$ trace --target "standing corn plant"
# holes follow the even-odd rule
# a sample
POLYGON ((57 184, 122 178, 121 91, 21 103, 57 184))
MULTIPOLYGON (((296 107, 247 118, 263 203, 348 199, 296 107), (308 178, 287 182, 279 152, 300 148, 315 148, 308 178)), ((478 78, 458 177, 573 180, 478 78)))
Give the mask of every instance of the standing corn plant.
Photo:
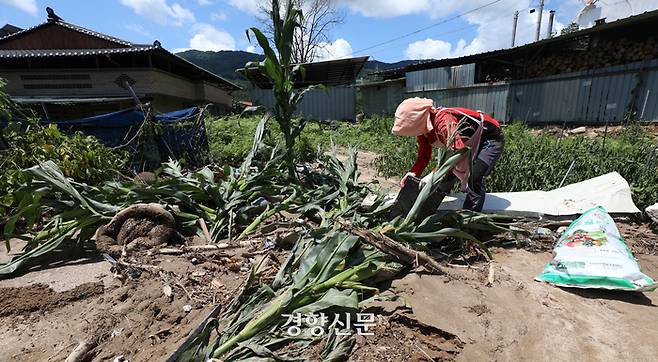
POLYGON ((305 125, 305 119, 294 120, 293 117, 297 104, 302 100, 304 93, 314 87, 308 87, 300 89, 295 89, 294 79, 304 76, 304 68, 300 64, 293 66, 291 62, 292 56, 292 48, 295 32, 299 30, 303 16, 302 11, 294 7, 294 1, 287 0, 283 16, 279 0, 272 0, 272 7, 270 14, 272 22, 274 49, 262 31, 254 27, 247 30, 247 36, 251 42, 250 33, 254 35, 259 45, 264 50, 265 58, 262 62, 250 62, 246 64, 246 70, 255 68, 272 83, 276 103, 271 111, 284 137, 286 146, 285 155, 285 162, 289 178, 296 178, 294 150, 295 141, 301 133, 305 125))

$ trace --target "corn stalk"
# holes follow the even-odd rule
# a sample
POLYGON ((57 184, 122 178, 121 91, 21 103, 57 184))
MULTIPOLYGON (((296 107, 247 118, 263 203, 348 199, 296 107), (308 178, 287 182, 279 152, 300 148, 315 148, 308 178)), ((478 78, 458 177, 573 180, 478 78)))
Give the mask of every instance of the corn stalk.
POLYGON ((258 62, 250 62, 245 65, 246 70, 255 68, 272 83, 274 95, 276 102, 272 110, 275 119, 283 135, 285 143, 285 161, 289 179, 296 179, 296 172, 294 148, 296 140, 304 129, 306 123, 304 119, 293 119, 293 115, 299 102, 303 99, 304 93, 316 87, 308 87, 299 89, 295 89, 295 78, 304 78, 305 74, 303 65, 292 65, 292 46, 295 33, 300 30, 303 17, 302 10, 297 8, 294 0, 287 0, 282 16, 282 9, 278 0, 271 0, 272 7, 269 13, 272 24, 272 32, 273 48, 268 39, 260 29, 253 27, 245 31, 250 42, 252 33, 265 55, 265 60, 258 62))

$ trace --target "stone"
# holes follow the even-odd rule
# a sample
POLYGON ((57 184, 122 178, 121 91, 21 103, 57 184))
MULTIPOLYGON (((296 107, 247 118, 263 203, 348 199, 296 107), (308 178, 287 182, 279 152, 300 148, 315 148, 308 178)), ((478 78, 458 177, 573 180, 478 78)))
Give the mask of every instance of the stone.
POLYGON ((658 223, 658 203, 655 204, 650 206, 648 206, 645 210, 645 211, 648 217, 649 216, 654 223, 658 223))

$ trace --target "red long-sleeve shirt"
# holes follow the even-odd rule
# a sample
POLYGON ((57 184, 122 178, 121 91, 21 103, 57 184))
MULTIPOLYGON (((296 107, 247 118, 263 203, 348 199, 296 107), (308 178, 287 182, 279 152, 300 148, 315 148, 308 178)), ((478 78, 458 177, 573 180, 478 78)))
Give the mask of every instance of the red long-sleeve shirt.
MULTIPOLYGON (((464 114, 480 120, 481 116, 480 112, 465 108, 449 108, 440 112, 432 114, 431 119, 434 130, 428 134, 422 135, 417 137, 418 143, 418 152, 417 159, 410 171, 420 176, 430 162, 432 154, 432 144, 438 140, 442 144, 446 145, 449 135, 456 130, 459 123, 457 117, 461 117, 464 114)), ((454 140, 450 145, 455 150, 465 147, 464 142, 461 137, 457 134, 454 140)), ((499 122, 486 114, 482 114, 483 120, 496 128, 500 128, 499 122)))

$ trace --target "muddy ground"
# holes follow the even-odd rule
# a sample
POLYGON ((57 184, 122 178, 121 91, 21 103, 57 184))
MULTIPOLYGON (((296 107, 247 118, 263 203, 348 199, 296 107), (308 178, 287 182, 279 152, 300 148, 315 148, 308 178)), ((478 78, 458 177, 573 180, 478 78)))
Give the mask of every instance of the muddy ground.
MULTIPOLYGON (((551 240, 529 245, 493 248, 494 261, 447 267, 452 277, 429 275, 421 271, 413 272, 382 287, 384 300, 373 303, 366 311, 378 314, 373 336, 357 336, 349 361, 438 361, 451 360, 474 361, 542 360, 611 361, 624 360, 653 361, 658 353, 658 312, 658 293, 639 293, 559 288, 532 280, 551 258, 551 240), (493 283, 489 283, 490 268, 493 270, 493 283)), ((255 245, 181 255, 148 254, 133 262, 143 264, 139 276, 117 278, 109 262, 101 259, 85 260, 35 271, 12 279, 0 280, 0 361, 63 361, 83 340, 92 346, 88 360, 108 362, 122 355, 129 361, 165 361, 216 306, 231 300, 244 280, 249 268, 262 253, 264 240, 257 240, 255 245)), ((617 224, 648 275, 658 278, 658 236, 648 224, 624 220, 617 224)), ((359 162, 364 180, 376 178, 369 164, 375 156, 362 151, 359 162)), ((381 179, 380 183, 391 189, 395 188, 396 181, 381 179)), ((277 251, 276 258, 281 262, 287 252, 277 251)))
POLYGON ((236 248, 215 252, 180 256, 158 255, 146 257, 147 266, 142 265, 141 274, 129 278, 117 279, 111 269, 112 265, 108 261, 86 260, 60 267, 35 271, 16 278, 0 281, 0 361, 63 361, 79 343, 84 341, 95 346, 89 355, 96 361, 114 360, 117 356, 124 356, 130 361, 163 361, 172 354, 217 305, 225 305, 239 288, 258 251, 250 252, 248 248, 236 248))
MULTIPOLYGON (((551 258, 551 252, 497 247, 493 251, 493 284, 488 283, 490 264, 478 261, 469 266, 453 266, 448 269, 452 277, 413 273, 394 281, 382 295, 393 299, 372 304, 368 310, 378 314, 373 336, 358 336, 349 361, 534 360, 624 360, 651 361, 657 354, 658 294, 602 291, 559 288, 532 280, 551 258)), ((255 248, 227 249, 211 256, 151 256, 152 270, 143 272, 137 279, 122 281, 113 277, 108 261, 95 261, 38 271, 13 279, 0 281, 0 361, 62 361, 83 340, 95 345, 92 361, 112 360, 121 354, 131 361, 162 361, 172 354, 194 328, 203 321, 214 306, 229 301, 244 279, 246 271, 253 261, 255 248), (66 285, 57 282, 75 274, 87 274, 66 285), (57 287, 57 291, 47 285, 48 279, 57 287), (166 286, 171 287, 171 297, 166 294, 166 286), (193 307, 188 313, 186 305, 193 307)), ((658 255, 637 254, 644 272, 658 278, 658 255)), ((640 238, 657 240, 649 228, 640 238)), ((628 240, 632 247, 641 236, 633 235, 628 240)))

